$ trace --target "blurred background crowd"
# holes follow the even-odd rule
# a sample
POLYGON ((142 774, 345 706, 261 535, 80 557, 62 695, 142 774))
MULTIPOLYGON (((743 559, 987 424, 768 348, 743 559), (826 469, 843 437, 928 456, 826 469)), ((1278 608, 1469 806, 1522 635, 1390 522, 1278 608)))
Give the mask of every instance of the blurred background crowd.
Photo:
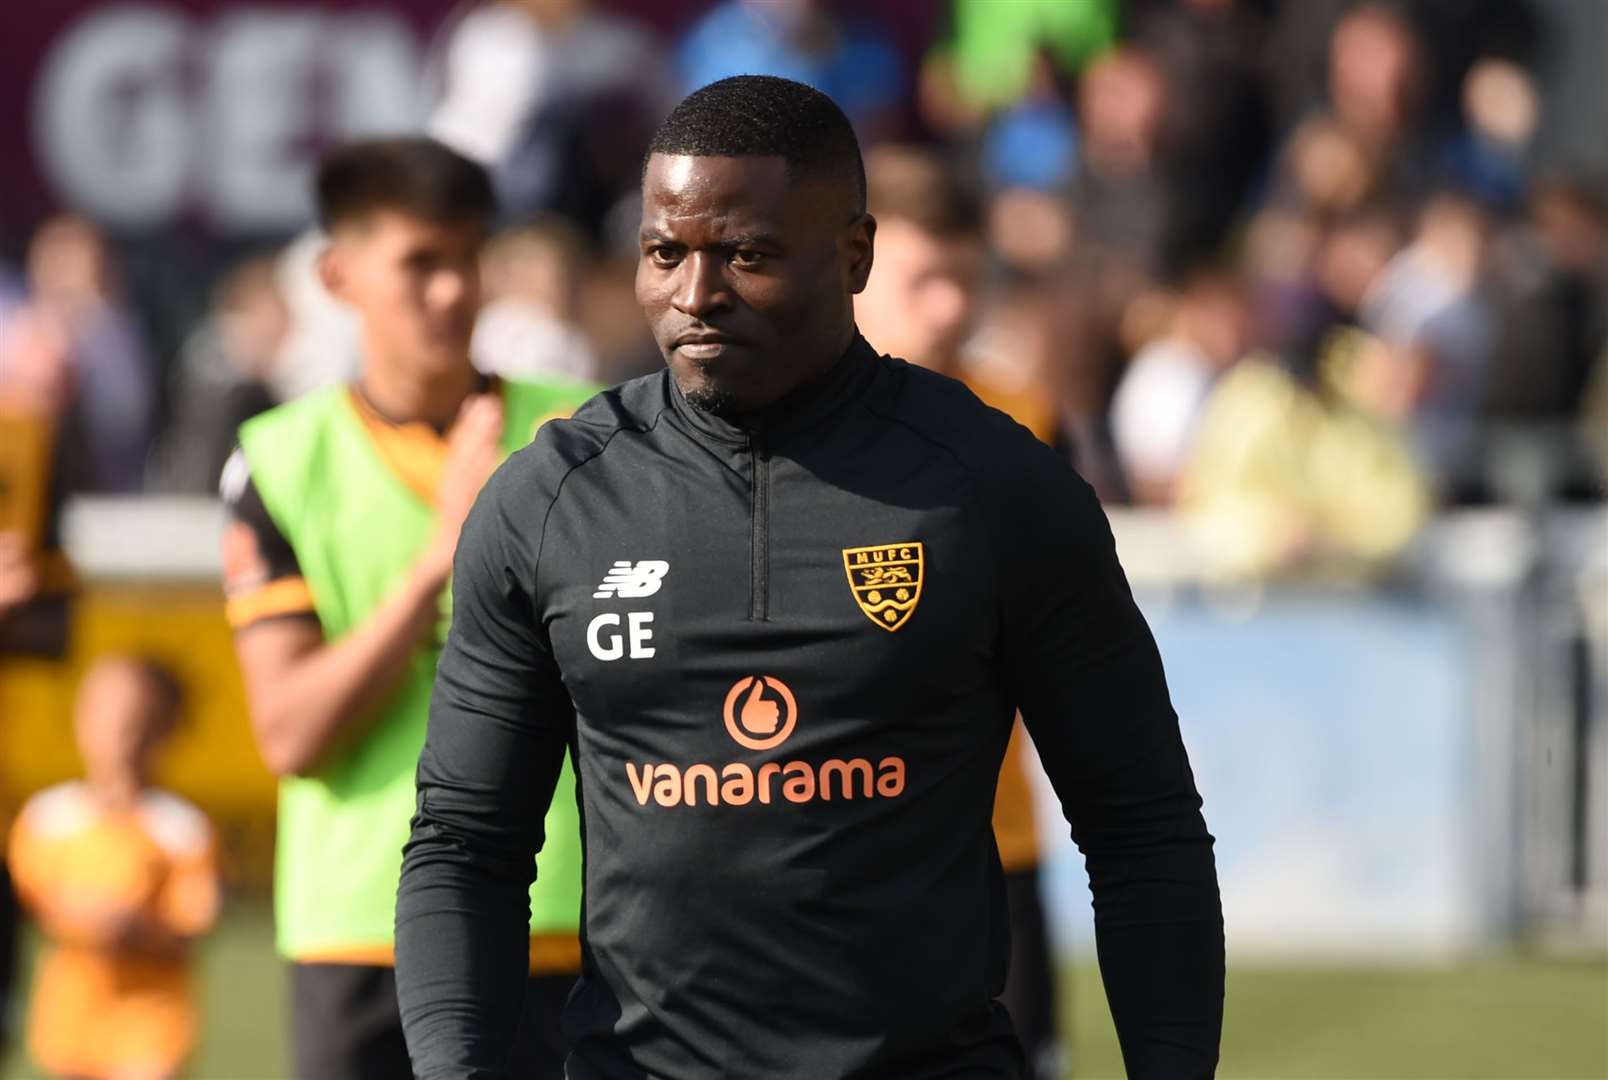
MULTIPOLYGON (((1413 785, 1443 801, 1411 818, 1451 826, 1397 855, 1421 868, 1459 847, 1442 880, 1385 881, 1428 904, 1407 944, 1507 940, 1565 915, 1573 938, 1608 948, 1608 735, 1608 534, 1602 516, 1608 437, 1608 3, 1573 0, 381 0, 260 4, 223 0, 61 1, 7 12, 0 105, 0 410, 50 418, 55 498, 97 513, 80 570, 109 589, 67 652, 71 671, 112 644, 164 651, 202 687, 190 700, 223 715, 238 698, 213 597, 166 557, 187 544, 188 497, 210 498, 243 419, 355 371, 356 327, 317 282, 307 179, 321 150, 362 133, 425 130, 493 170, 505 219, 487 254, 476 363, 505 376, 549 372, 614 384, 662 364, 633 301, 639 160, 653 125, 683 93, 728 74, 763 71, 813 83, 844 106, 866 147, 874 213, 919 224, 943 249, 898 292, 872 291, 861 320, 873 346, 893 353, 963 336, 956 369, 1065 452, 1115 512, 1120 546, 1162 640, 1209 806, 1237 782, 1228 761, 1266 752, 1265 728, 1212 728, 1213 708, 1244 720, 1245 680, 1287 665, 1308 681, 1263 711, 1288 716, 1305 705, 1376 742, 1283 749, 1351 762, 1357 802, 1330 800, 1326 822, 1413 785), (903 175, 937 166, 967 207, 927 218, 903 175), (1408 763, 1380 763, 1390 734, 1443 714, 1408 763), (1325 591, 1275 604, 1266 587, 1322 581, 1325 591), (1183 578, 1206 590, 1201 622, 1179 605, 1183 578)), ((0 763, 10 802, 67 765, 66 735, 50 743, 67 699, 52 672, 0 671, 0 763)), ((223 816, 237 880, 261 862, 265 778, 209 778, 202 763, 247 755, 248 737, 217 722, 178 751, 200 801, 223 816)), ((1229 921, 1273 918, 1265 864, 1237 873, 1233 847, 1223 850, 1229 921)), ((1316 909, 1370 894, 1335 863, 1286 866, 1316 909)), ((1291 933, 1351 943, 1355 920, 1318 914, 1291 933)), ((1382 825, 1364 839, 1311 830, 1309 849, 1401 842, 1382 825)), ((916 240, 887 229, 878 264, 920 257, 916 240)), ((1253 822, 1313 793, 1281 791, 1243 813, 1253 822)), ((24 458, 22 429, 0 428, 24 458)))
POLYGON ((488 261, 490 292, 476 347, 486 367, 620 381, 660 363, 630 307, 638 160, 653 124, 680 94, 726 74, 760 70, 809 80, 844 104, 867 145, 927 143, 981 200, 983 339, 973 360, 1041 402, 1060 441, 1109 503, 1174 505, 1259 521, 1224 555, 1261 570, 1328 548, 1378 557, 1400 549, 1429 505, 1597 498, 1601 471, 1585 433, 1608 424, 1603 357, 1607 287, 1602 87, 1560 68, 1558 35, 1604 33, 1594 4, 1209 0, 1015 0, 1005 3, 839 5, 792 0, 702 5, 506 0, 410 6, 439 16, 408 65, 407 20, 340 4, 287 11, 221 4, 207 17, 161 6, 81 10, 36 65, 29 163, 11 177, 0 276, 0 373, 9 396, 36 395, 71 420, 71 492, 209 491, 240 419, 352 370, 355 336, 312 277, 304 180, 315 150, 354 133, 420 126, 496 171, 507 224, 488 261), (1346 448, 1338 468, 1313 449, 1332 435, 1346 448), (160 68, 213 65, 211 84, 198 93, 195 74, 160 68), (1398 493, 1382 510, 1363 494, 1380 483, 1398 493), (107 50, 144 37, 150 49, 107 50))
POLYGON ((354 133, 420 126, 496 171, 507 223, 487 262, 490 296, 476 344, 485 367, 620 381, 660 363, 631 308, 638 161, 651 127, 680 94, 726 74, 757 70, 802 78, 830 92, 851 114, 866 144, 927 143, 981 203, 983 348, 968 358, 1041 403, 1055 436, 1108 502, 1172 506, 1257 524, 1218 537, 1234 565, 1263 571, 1327 550, 1379 558, 1400 550, 1432 505, 1599 498, 1602 467, 1586 434, 1608 426, 1605 111, 1600 85, 1562 68, 1559 35, 1605 33, 1597 6, 1496 1, 1278 4, 1256 0, 1077 0, 839 5, 791 0, 705 5, 508 0, 462 5, 412 3, 412 18, 439 17, 409 55, 407 19, 339 4, 286 11, 218 3, 209 15, 158 6, 79 11, 35 65, 30 151, 0 229, 0 375, 7 395, 45 398, 71 429, 70 492, 209 491, 240 419, 352 370, 355 335, 312 276, 305 175, 315 150, 354 133), (203 92, 180 70, 186 63, 215 69, 203 92), (141 37, 150 48, 106 54, 141 37))

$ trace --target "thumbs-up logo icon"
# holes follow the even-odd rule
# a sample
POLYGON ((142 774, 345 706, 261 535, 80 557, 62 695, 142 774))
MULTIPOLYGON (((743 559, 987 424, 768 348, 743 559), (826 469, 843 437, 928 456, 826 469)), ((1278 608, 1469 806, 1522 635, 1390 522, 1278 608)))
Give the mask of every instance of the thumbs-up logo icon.
POLYGON ((737 743, 751 750, 768 750, 780 745, 791 735, 797 720, 796 700, 787 685, 775 676, 755 675, 739 679, 729 690, 724 702, 724 719, 728 732, 737 743))

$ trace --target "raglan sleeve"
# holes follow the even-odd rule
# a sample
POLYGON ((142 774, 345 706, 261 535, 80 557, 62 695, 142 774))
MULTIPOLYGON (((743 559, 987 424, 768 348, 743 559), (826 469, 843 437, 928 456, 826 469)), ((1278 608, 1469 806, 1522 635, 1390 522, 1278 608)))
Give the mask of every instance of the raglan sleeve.
POLYGON ((488 1080, 505 1077, 528 974, 529 886, 535 875, 534 857, 543 842, 543 822, 573 730, 573 710, 543 629, 535 587, 542 515, 521 467, 529 449, 511 459, 490 479, 465 524, 455 557, 450 631, 437 671, 426 738, 417 770, 417 807, 404 853, 396 913, 397 993, 409 1051, 419 1080, 488 1080))
POLYGON ((1085 858, 1093 899, 1099 962, 1128 1073, 1135 1080, 1211 1077, 1217 1061, 1223 1009, 1224 939, 1213 847, 1157 649, 1118 561, 1109 524, 1091 488, 1057 455, 1034 446, 1026 465, 1010 470, 1010 480, 992 486, 1002 500, 993 519, 999 527, 997 558, 1004 676, 1064 810, 1073 837, 1085 858))
POLYGON ((270 513, 259 492, 244 451, 237 447, 225 464, 219 490, 227 514, 221 544, 226 619, 233 630, 238 631, 272 620, 287 618, 317 619, 313 597, 293 548, 270 513))

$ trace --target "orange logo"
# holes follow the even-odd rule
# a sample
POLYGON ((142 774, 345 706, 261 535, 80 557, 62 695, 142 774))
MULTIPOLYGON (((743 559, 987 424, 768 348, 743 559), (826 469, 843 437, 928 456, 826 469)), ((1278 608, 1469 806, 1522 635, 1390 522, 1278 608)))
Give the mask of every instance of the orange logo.
POLYGON ((740 745, 750 750, 761 751, 772 749, 780 745, 790 737, 797 719, 796 701, 788 686, 775 676, 745 676, 732 686, 725 698, 723 710, 725 725, 732 738, 740 745), (765 697, 767 689, 775 692, 776 697, 765 697))
MULTIPOLYGON (((906 791, 907 767, 903 757, 887 756, 875 761, 869 758, 832 758, 816 763, 803 760, 711 763, 625 762, 626 779, 639 806, 676 807, 770 805, 784 801, 791 804, 899 797, 906 791)), ((790 738, 797 721, 797 704, 788 685, 773 676, 755 675, 740 679, 729 689, 724 702, 724 721, 728 732, 739 745, 756 752, 775 748, 790 738)))

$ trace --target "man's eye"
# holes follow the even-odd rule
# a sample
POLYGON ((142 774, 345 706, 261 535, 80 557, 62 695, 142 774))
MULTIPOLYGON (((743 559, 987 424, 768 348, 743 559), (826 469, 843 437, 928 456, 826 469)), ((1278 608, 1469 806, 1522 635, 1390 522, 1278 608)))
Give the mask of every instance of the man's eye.
POLYGON ((664 247, 655 247, 649 250, 649 257, 652 262, 661 267, 667 267, 675 265, 681 259, 678 251, 664 247))
POLYGON ((730 261, 739 268, 748 269, 753 269, 761 265, 765 257, 761 252, 745 249, 739 249, 732 253, 730 261))

